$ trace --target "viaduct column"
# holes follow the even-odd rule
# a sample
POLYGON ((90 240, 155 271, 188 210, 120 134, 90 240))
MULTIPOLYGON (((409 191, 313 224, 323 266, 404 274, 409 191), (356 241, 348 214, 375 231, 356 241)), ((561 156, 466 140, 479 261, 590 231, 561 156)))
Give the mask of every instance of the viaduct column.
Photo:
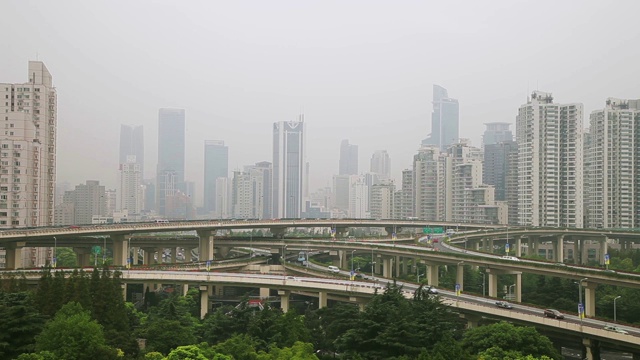
POLYGON ((515 239, 515 254, 517 257, 521 257, 522 255, 522 236, 520 236, 515 239))
POLYGON ((582 342, 583 347, 582 351, 585 359, 590 360, 600 360, 600 345, 597 340, 589 339, 583 339, 582 342))
POLYGON ((278 295, 280 296, 281 304, 281 309, 284 313, 288 312, 289 306, 289 301, 290 291, 286 290, 278 290, 278 295))
POLYGON ((198 230, 197 233, 200 239, 199 254, 199 262, 205 261, 214 260, 214 235, 215 231, 207 230, 198 230))
POLYGON ((459 284, 460 288, 460 292, 464 291, 464 283, 463 285, 464 279, 464 265, 463 263, 459 263, 457 264, 456 275, 456 283, 459 284))
POLYGON ((556 262, 560 263, 564 262, 564 235, 559 235, 556 239, 554 252, 555 260, 556 262))
POLYGON ((89 248, 80 248, 74 247, 73 250, 76 255, 77 262, 80 267, 87 267, 92 265, 90 262, 91 253, 91 249, 89 248))
MULTIPOLYGON (((15 269, 22 268, 22 249, 26 242, 17 242, 19 243, 9 244, 5 247, 5 269, 15 269)), ((51 261, 51 258, 47 260, 51 261)))
POLYGON ((596 301, 595 296, 595 292, 597 285, 596 283, 586 281, 584 282, 585 300, 584 309, 586 317, 595 317, 595 305, 596 301))
POLYGON ((208 312, 209 304, 209 296, 210 286, 208 285, 199 285, 201 306, 200 313, 201 319, 203 319, 207 313, 208 312))
POLYGON ((386 256, 382 258, 383 267, 382 272, 383 270, 383 277, 386 278, 391 278, 392 276, 392 272, 391 268, 392 258, 390 257, 386 257, 386 256))
POLYGON ((600 248, 600 264, 604 265, 605 263, 605 254, 609 253, 608 252, 608 239, 605 235, 604 239, 599 240, 600 248))
POLYGON ((326 292, 320 292, 318 293, 318 297, 319 309, 321 309, 327 307, 328 293, 326 292))
POLYGON ((437 264, 430 264, 428 262, 426 267, 427 273, 427 284, 430 286, 438 286, 439 282, 439 277, 438 279, 439 272, 439 268, 437 264))
POLYGON ((127 259, 129 256, 129 252, 127 240, 126 240, 124 235, 109 235, 113 242, 113 261, 115 266, 127 266, 127 259))

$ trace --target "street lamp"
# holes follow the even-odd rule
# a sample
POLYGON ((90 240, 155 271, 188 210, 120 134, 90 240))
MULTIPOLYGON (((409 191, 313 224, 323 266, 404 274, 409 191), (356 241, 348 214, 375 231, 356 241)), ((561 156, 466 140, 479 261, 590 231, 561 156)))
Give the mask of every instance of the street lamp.
POLYGON ((54 250, 53 254, 52 263, 53 268, 56 268, 57 264, 57 240, 55 236, 53 237, 54 241, 54 250))
POLYGON ((617 310, 616 303, 617 299, 621 298, 621 296, 616 296, 613 301, 614 301, 614 323, 617 323, 617 310))
POLYGON ((583 281, 589 280, 587 279, 589 278, 584 278, 580 280, 578 284, 579 286, 579 316, 581 323, 583 318, 584 317, 585 307, 583 303, 582 286, 583 281))
POLYGON ((482 294, 484 298, 485 295, 485 279, 486 273, 484 272, 482 272, 482 294))

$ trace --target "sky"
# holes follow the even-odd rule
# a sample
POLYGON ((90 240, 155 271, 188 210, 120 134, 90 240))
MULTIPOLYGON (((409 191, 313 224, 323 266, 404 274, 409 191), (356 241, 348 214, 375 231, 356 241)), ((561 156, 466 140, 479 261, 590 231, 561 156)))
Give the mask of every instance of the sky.
POLYGON ((399 180, 403 169, 410 168, 421 141, 430 133, 433 83, 441 85, 460 102, 460 135, 479 147, 486 122, 510 122, 515 133, 515 115, 532 90, 552 92, 557 103, 584 103, 584 127, 588 126, 588 113, 604 106, 607 97, 640 99, 640 29, 637 25, 640 1, 543 0, 537 1, 372 1, 310 1, 94 1, 76 0, 46 1, 0 0, 2 43, 0 53, 0 82, 26 82, 28 60, 42 60, 52 74, 58 94, 57 180, 74 185, 98 179, 109 188, 117 188, 120 124, 143 125, 145 134, 145 178, 153 177, 157 162, 157 120, 159 108, 184 108, 186 112, 186 179, 197 183, 197 197, 202 195, 204 140, 224 140, 229 149, 230 172, 260 161, 272 161, 272 123, 296 120, 301 111, 305 115, 307 158, 310 164, 310 191, 328 185, 338 170, 340 141, 346 139, 359 146, 359 170, 366 173, 373 151, 386 149, 391 157, 392 177, 399 180))

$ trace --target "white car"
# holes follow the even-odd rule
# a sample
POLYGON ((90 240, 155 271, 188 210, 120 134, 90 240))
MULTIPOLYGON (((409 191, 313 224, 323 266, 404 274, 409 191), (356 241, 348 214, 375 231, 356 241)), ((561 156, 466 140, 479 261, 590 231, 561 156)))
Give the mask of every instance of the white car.
POLYGON ((514 261, 519 261, 520 259, 518 257, 505 255, 506 256, 502 256, 502 260, 503 259, 514 261))
POLYGON ((334 273, 339 273, 340 271, 341 270, 337 267, 332 265, 330 266, 328 266, 328 271, 334 273))
POLYGON ((628 332, 615 326, 611 325, 605 325, 603 329, 605 330, 614 332, 622 334, 628 334, 628 332))

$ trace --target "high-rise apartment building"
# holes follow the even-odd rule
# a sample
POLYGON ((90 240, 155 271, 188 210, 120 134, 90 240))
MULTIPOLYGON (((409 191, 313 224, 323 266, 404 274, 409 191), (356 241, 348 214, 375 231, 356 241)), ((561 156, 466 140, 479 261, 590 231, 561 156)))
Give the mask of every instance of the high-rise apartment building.
POLYGON ((394 218, 399 219, 406 219, 414 217, 414 173, 413 169, 406 169, 402 171, 402 178, 401 189, 397 191, 394 197, 394 218))
POLYGON ((302 114, 298 121, 282 121, 273 124, 273 194, 272 198, 273 204, 273 216, 280 218, 299 218, 302 211, 303 197, 306 181, 305 177, 306 173, 304 119, 302 114))
POLYGON ((83 225, 92 224, 92 216, 107 216, 107 199, 105 187, 95 180, 87 180, 85 184, 80 184, 76 186, 74 190, 65 192, 63 199, 63 203, 59 210, 66 210, 66 213, 61 213, 59 217, 62 221, 66 221, 73 220, 69 223, 61 223, 56 225, 71 225, 69 224, 83 225))
POLYGON ((445 151, 449 145, 456 143, 459 138, 459 104, 457 99, 449 98, 447 90, 439 85, 433 85, 433 107, 431 127, 431 134, 421 143, 424 145, 430 145, 437 146, 441 151, 445 151))
POLYGON ((513 134, 510 128, 511 123, 503 122, 493 122, 489 123, 485 123, 486 128, 483 135, 483 145, 497 144, 497 143, 513 141, 513 134))
POLYGON ((492 185, 495 189, 495 201, 507 201, 509 209, 509 224, 518 225, 517 216, 517 198, 518 194, 517 169, 518 149, 515 141, 511 140, 492 144, 485 144, 484 149, 483 176, 482 184, 492 185))
POLYGON ((518 217, 520 225, 560 227, 583 227, 583 157, 582 136, 583 104, 555 104, 551 93, 534 91, 527 103, 519 108, 516 124, 516 138, 518 145, 518 217))
POLYGON ((637 211, 640 201, 640 182, 638 175, 640 171, 640 155, 638 151, 640 147, 640 100, 629 100, 613 98, 608 98, 604 109, 593 111, 590 115, 590 125, 588 135, 589 142, 585 141, 585 174, 584 195, 586 227, 594 228, 598 227, 609 228, 636 228, 640 226, 640 221, 637 211))
POLYGON ((346 214, 349 209, 349 202, 351 186, 351 175, 334 175, 333 180, 333 188, 332 186, 334 197, 333 196, 334 203, 332 204, 332 208, 337 210, 342 211, 346 214))
POLYGON ((349 218, 369 218, 369 188, 367 185, 363 176, 351 175, 351 181, 349 195, 349 218))
POLYGON ((143 126, 134 126, 122 124, 120 131, 120 141, 119 160, 119 164, 129 163, 131 159, 130 156, 135 156, 135 161, 139 166, 143 178, 144 176, 144 145, 143 126))
POLYGON ((376 150, 372 156, 370 164, 370 172, 378 174, 378 179, 383 180, 390 179, 391 175, 391 161, 389 155, 386 150, 376 150))
POLYGON ((156 190, 156 205, 159 215, 166 216, 166 198, 175 194, 175 192, 180 190, 184 192, 185 156, 185 109, 160 109, 158 121, 158 156, 156 190))
POLYGON ((264 173, 258 168, 251 167, 245 171, 235 171, 233 176, 232 185, 232 213, 234 218, 249 219, 260 219, 264 218, 263 209, 264 211, 264 183, 264 173))
POLYGON ((205 212, 210 213, 216 210, 215 208, 217 195, 216 190, 216 178, 228 178, 228 147, 224 145, 224 141, 216 140, 205 140, 204 151, 205 172, 204 175, 204 204, 205 212))
POLYGON ((447 221, 451 214, 451 200, 452 192, 447 190, 451 183, 451 163, 450 158, 440 152, 439 148, 435 146, 423 146, 414 157, 413 162, 413 209, 414 216, 420 219, 435 221, 447 221))
POLYGON ((358 145, 349 144, 349 141, 345 139, 346 140, 342 140, 340 149, 339 170, 339 175, 358 175, 358 145))
POLYGON ((376 219, 394 219, 394 194, 396 193, 394 182, 386 180, 384 181, 373 185, 370 192, 371 194, 369 206, 370 208, 370 217, 376 219))
POLYGON ((135 155, 129 155, 127 158, 125 163, 120 164, 120 210, 126 211, 130 215, 138 215, 142 212, 143 204, 142 181, 141 164, 136 161, 135 155))
POLYGON ((0 228, 9 228, 53 225, 54 214, 54 196, 56 173, 56 151, 57 97, 50 73, 42 61, 28 61, 28 83, 0 83, 0 117, 5 124, 4 134, 0 133, 0 150, 2 155, 0 165, 0 228))

